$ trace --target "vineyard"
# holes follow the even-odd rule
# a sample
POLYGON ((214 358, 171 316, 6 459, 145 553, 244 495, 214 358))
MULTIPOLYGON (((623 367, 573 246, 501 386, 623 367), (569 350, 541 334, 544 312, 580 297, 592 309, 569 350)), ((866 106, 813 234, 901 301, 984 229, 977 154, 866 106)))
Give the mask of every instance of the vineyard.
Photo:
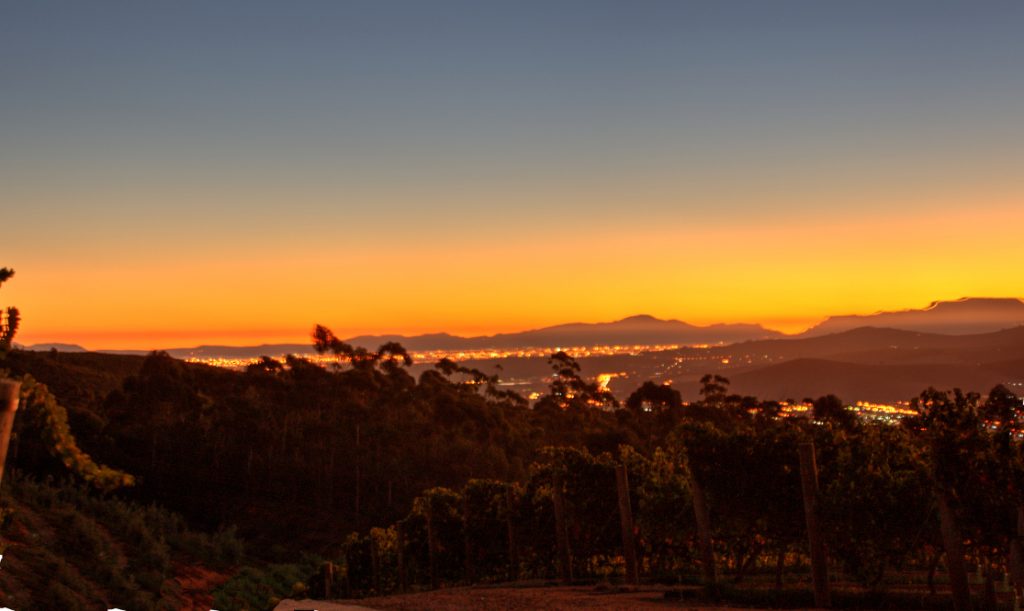
MULTIPOLYGON (((105 355, 64 355, 11 351, 3 362, 19 380, 23 409, 11 432, 19 467, 35 478, 72 473, 98 495, 118 494, 135 503, 160 503, 211 532, 231 532, 221 547, 241 549, 233 527, 254 551, 214 593, 214 604, 224 608, 262 608, 291 591, 324 597, 361 597, 466 584, 521 581, 699 586, 708 597, 735 596, 751 583, 774 596, 750 604, 777 604, 786 593, 798 592, 796 606, 825 607, 849 594, 833 584, 850 584, 865 596, 845 606, 892 606, 909 574, 923 587, 910 608, 1009 608, 1019 602, 1024 584, 1024 404, 1001 385, 984 394, 928 389, 912 402, 912 415, 895 424, 861 420, 835 396, 819 397, 805 416, 786 413, 778 402, 731 394, 725 377, 705 375, 699 401, 685 404, 672 387, 645 382, 623 404, 582 374, 579 364, 564 352, 552 354, 550 391, 532 403, 500 387, 498 378, 444 359, 415 379, 407 371, 411 359, 402 346, 389 342, 376 351, 350 346, 318 326, 314 346, 340 358, 330 369, 295 357, 282 364, 269 358, 238 372, 188 365, 160 353, 122 362, 105 355), (124 368, 121 377, 111 376, 112 364, 124 368)), ((9 341, 19 318, 8 312, 3 335, 9 341)), ((170 574, 165 565, 150 589, 159 593, 170 574)), ((103 548, 109 534, 81 535, 103 548)), ((15 390, 6 418, 9 433, 17 403, 15 390)), ((96 530, 82 520, 67 536, 96 530)), ((219 559, 225 554, 202 552, 192 560, 219 559)), ((101 600, 107 590, 96 586, 87 597, 101 600)))
POLYGON ((772 575, 776 589, 795 576, 809 587, 815 572, 827 580, 815 586, 816 603, 828 604, 828 570, 882 597, 896 575, 911 572, 925 576, 928 593, 966 610, 972 606, 969 579, 978 583, 973 596, 988 609, 1008 603, 1021 586, 1020 494, 1021 478, 1020 400, 998 387, 984 401, 977 395, 928 391, 915 402, 919 415, 900 426, 862 424, 848 418, 784 419, 766 412, 713 404, 699 417, 683 418, 664 446, 645 456, 629 446, 597 455, 574 448, 546 448, 524 482, 473 480, 459 490, 432 488, 417 497, 408 515, 390 526, 348 536, 336 567, 330 563, 310 582, 321 595, 365 596, 458 584, 530 579, 625 582, 702 583, 713 588, 731 588, 755 575, 772 575), (819 567, 812 551, 816 537, 830 558, 819 567), (802 449, 811 450, 814 461, 801 460, 802 449))

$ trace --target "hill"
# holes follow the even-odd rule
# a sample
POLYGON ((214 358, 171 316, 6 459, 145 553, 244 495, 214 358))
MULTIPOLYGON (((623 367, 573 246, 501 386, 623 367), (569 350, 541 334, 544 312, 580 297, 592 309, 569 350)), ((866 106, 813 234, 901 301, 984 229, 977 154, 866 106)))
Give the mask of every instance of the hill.
POLYGON ((929 333, 952 334, 974 334, 994 331, 1024 325, 1024 302, 1015 298, 965 298, 955 301, 937 301, 922 309, 912 309, 900 311, 880 312, 869 315, 833 316, 802 334, 806 337, 830 334, 867 326, 882 327, 929 333))
POLYGON ((719 324, 702 327, 676 320, 664 320, 646 315, 639 315, 612 322, 600 323, 571 323, 522 332, 465 338, 459 338, 445 334, 407 338, 396 336, 365 336, 354 338, 348 341, 360 345, 375 346, 384 341, 398 340, 409 349, 426 349, 429 345, 450 349, 472 349, 495 348, 587 346, 600 344, 623 345, 726 343, 784 336, 780 333, 763 328, 759 325, 737 324, 719 324))
POLYGON ((943 353, 954 359, 966 358, 988 360, 996 360, 1017 355, 1024 356, 1024 325, 998 331, 966 335, 948 335, 887 328, 864 327, 822 336, 800 337, 772 340, 746 342, 723 347, 715 347, 710 351, 715 354, 756 355, 766 356, 773 360, 804 357, 826 357, 859 362, 866 358, 876 358, 878 362, 887 362, 894 358, 898 360, 909 354, 913 355, 943 353))
POLYGON ((1006 375, 997 368, 975 364, 937 364, 871 365, 816 359, 796 359, 779 364, 765 367, 735 375, 731 378, 733 391, 766 399, 784 400, 835 394, 846 399, 882 402, 912 398, 928 387, 947 388, 955 387, 984 392, 1005 381, 1006 375))
POLYGON ((895 401, 909 399, 929 386, 948 388, 959 386, 967 390, 985 392, 997 383, 1024 384, 1024 327, 971 335, 945 335, 893 329, 865 327, 829 335, 749 342, 706 349, 683 349, 672 352, 675 362, 667 366, 663 378, 672 378, 685 397, 696 400, 698 387, 695 380, 704 372, 720 373, 731 379, 737 392, 775 399, 804 397, 832 393, 849 400, 895 401))
POLYGON ((243 546, 230 530, 211 535, 190 531, 180 516, 154 506, 144 506, 112 498, 93 495, 78 485, 32 481, 13 471, 4 478, 3 521, 4 554, 0 585, 4 605, 20 608, 78 610, 120 607, 133 609, 210 608, 213 602, 210 590, 227 579, 230 568, 242 560, 243 546))
MULTIPOLYGON (((397 342, 410 351, 509 349, 530 347, 539 348, 604 345, 658 345, 723 344, 753 340, 785 337, 782 333, 751 324, 719 324, 700 326, 676 320, 664 320, 646 315, 638 315, 612 322, 596 323, 572 323, 513 333, 467 337, 438 333, 411 336, 401 335, 363 335, 345 339, 347 343, 373 350, 386 342, 397 342)), ((249 346, 206 345, 167 349, 168 354, 177 358, 256 358, 264 355, 309 354, 315 352, 309 343, 286 343, 249 346)), ((121 354, 145 354, 145 351, 103 351, 121 354)))

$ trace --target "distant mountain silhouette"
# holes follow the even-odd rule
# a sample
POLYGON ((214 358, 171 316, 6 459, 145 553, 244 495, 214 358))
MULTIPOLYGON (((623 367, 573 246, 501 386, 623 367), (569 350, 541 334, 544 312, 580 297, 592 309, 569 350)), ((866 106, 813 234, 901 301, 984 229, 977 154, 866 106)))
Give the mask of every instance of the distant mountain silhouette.
MULTIPOLYGON (((1024 361, 1024 303, 1017 299, 964 299, 952 302, 937 302, 925 309, 878 313, 870 316, 835 316, 800 335, 789 336, 751 324, 723 324, 700 326, 642 315, 604 323, 571 323, 521 332, 471 337, 461 337, 445 333, 417 335, 364 335, 345 340, 354 345, 374 349, 387 342, 398 342, 411 351, 444 350, 449 351, 530 348, 548 349, 600 345, 712 345, 706 349, 687 348, 642 358, 624 356, 588 359, 588 367, 600 367, 600 371, 629 372, 615 382, 622 387, 635 381, 660 376, 673 377, 685 392, 688 381, 710 371, 720 371, 730 377, 766 368, 771 370, 789 360, 812 359, 839 364, 878 367, 936 367, 935 371, 950 374, 948 367, 960 368, 964 382, 989 381, 991 371, 998 371, 1004 380, 1022 380, 1024 371, 1015 367, 1024 361), (970 377, 962 369, 997 363, 980 378, 970 377), (683 357, 668 367, 665 358, 683 357)), ((176 358, 248 358, 286 354, 307 355, 314 352, 311 342, 246 346, 206 345, 166 350, 176 358)), ((535 378, 547 373, 543 358, 536 362, 504 362, 506 376, 535 378)), ((863 390, 870 396, 880 396, 883 389, 896 390, 883 376, 873 383, 865 373, 863 390)), ((81 347, 68 344, 37 344, 27 350, 82 351, 81 347)), ((921 378, 907 374, 901 390, 919 382, 921 378)), ((149 351, 102 351, 123 354, 145 354, 149 351)), ((775 370, 783 381, 791 369, 775 370)), ((834 380, 838 385, 846 383, 839 378, 821 378, 834 380)), ((766 391, 778 391, 780 387, 762 387, 766 391)), ((935 383, 948 387, 936 376, 935 383)), ((812 378, 819 372, 807 371, 812 378)))
MULTIPOLYGON (((522 332, 498 334, 489 336, 462 337, 444 333, 438 333, 413 336, 395 335, 364 335, 344 340, 353 345, 374 349, 387 342, 399 342, 407 349, 415 351, 436 350, 467 350, 532 348, 552 348, 576 346, 611 345, 724 344, 751 340, 785 337, 782 333, 752 324, 716 324, 708 326, 698 326, 675 320, 663 320, 647 315, 639 315, 612 322, 600 323, 571 323, 522 332)), ((312 344, 265 344, 257 346, 200 345, 196 347, 167 349, 168 354, 177 358, 199 357, 216 358, 250 358, 264 355, 293 354, 308 354, 313 352, 312 344)))
POLYGON ((972 334, 989 332, 1024 325, 1024 302, 1015 298, 964 298, 959 300, 934 302, 926 308, 889 312, 880 312, 868 315, 833 316, 802 334, 802 336, 816 336, 840 332, 864 326, 882 327, 930 333, 953 334, 972 334))
MULTIPOLYGON (((997 383, 1008 384, 1016 391, 1024 387, 1024 325, 995 332, 965 335, 947 335, 886 328, 864 327, 822 336, 779 337, 778 333, 766 332, 771 339, 759 339, 703 348, 688 347, 667 351, 580 358, 584 376, 591 377, 603 372, 619 372, 610 387, 623 399, 645 380, 671 381, 687 400, 697 400, 701 375, 718 372, 733 381, 732 391, 770 399, 801 398, 833 393, 847 400, 889 401, 912 398, 931 385, 946 389, 956 386, 984 393, 997 383)), ((722 327, 700 327, 645 317, 633 317, 623 321, 595 325, 571 324, 517 334, 506 334, 484 338, 461 338, 444 334, 411 337, 395 336, 367 336, 350 340, 374 348, 386 341, 399 341, 416 351, 432 348, 460 349, 514 347, 559 347, 585 343, 666 344, 674 337, 687 337, 680 344, 698 343, 692 339, 722 327), (664 327, 670 334, 656 334, 664 327)), ((545 390, 550 369, 544 357, 471 360, 463 364, 496 373, 495 365, 501 365, 500 375, 510 388, 525 393, 545 390)), ((246 347, 212 345, 168 350, 171 356, 240 358, 287 354, 307 354, 313 351, 310 344, 266 344, 246 347)), ((69 353, 63 357, 67 363, 77 363, 77 358, 130 359, 138 357, 69 353)), ((434 365, 429 358, 412 366, 414 376, 434 365)), ((46 350, 60 345, 42 344, 37 349, 46 350)), ((743 330, 732 327, 741 338, 743 330)))
POLYGON ((23 346, 18 344, 13 345, 18 349, 36 351, 45 351, 56 350, 60 352, 88 352, 85 348, 77 344, 61 343, 41 343, 27 346, 23 346))
MULTIPOLYGON (((847 400, 887 401, 912 398, 929 386, 946 389, 956 387, 983 392, 1000 383, 1015 386, 1024 382, 1024 325, 996 332, 967 335, 945 335, 883 328, 865 327, 825 336, 747 342, 709 350, 707 354, 713 357, 702 364, 700 370, 717 371, 732 380, 734 392, 775 399, 814 397, 832 392, 847 400), (728 358, 728 365, 716 360, 728 358)), ((680 386, 686 398, 697 398, 697 383, 680 386)), ((679 350, 679 356, 697 354, 691 350, 679 350)))
POLYGON ((602 345, 713 344, 779 337, 784 335, 754 324, 718 324, 707 326, 698 326, 676 320, 663 320, 647 315, 637 315, 613 322, 597 323, 572 323, 521 332, 472 337, 459 337, 446 334, 436 334, 411 337, 395 336, 359 336, 346 341, 368 347, 376 347, 387 341, 398 341, 407 348, 415 350, 438 349, 471 349, 535 347, 561 347, 602 345))
POLYGON ((970 364, 869 365, 818 359, 796 359, 731 376, 733 392, 752 395, 765 399, 795 399, 812 398, 828 394, 835 394, 847 400, 861 400, 885 402, 899 399, 908 400, 929 387, 947 389, 955 387, 985 392, 998 384, 1006 382, 1008 376, 1001 367, 970 364))
POLYGON ((751 341, 713 350, 722 354, 745 355, 757 355, 773 359, 810 358, 827 358, 841 360, 861 361, 874 358, 878 362, 886 360, 897 354, 932 354, 937 352, 950 353, 981 354, 975 359, 990 360, 1010 352, 1015 354, 1019 351, 1024 357, 1024 325, 988 333, 964 335, 947 335, 888 328, 864 327, 827 335, 807 337, 800 336, 774 340, 751 341))

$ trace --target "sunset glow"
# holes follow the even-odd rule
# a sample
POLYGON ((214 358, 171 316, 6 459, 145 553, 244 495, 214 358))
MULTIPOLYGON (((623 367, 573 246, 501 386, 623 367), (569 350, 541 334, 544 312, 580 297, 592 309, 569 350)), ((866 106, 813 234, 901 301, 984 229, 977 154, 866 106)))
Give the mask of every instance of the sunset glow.
POLYGON ((991 239, 991 227, 1024 226, 1024 210, 1005 207, 966 212, 890 215, 845 220, 780 222, 739 227, 623 233, 597 227, 578 235, 545 234, 487 242, 482 239, 444 244, 410 243, 385 251, 371 248, 294 246, 256 261, 244 252, 170 253, 105 264, 68 257, 56 264, 23 256, 13 258, 19 274, 6 294, 25 314, 23 342, 67 341, 93 348, 132 348, 175 347, 195 344, 306 341, 313 323, 326 324, 346 335, 385 332, 418 333, 442 331, 470 335, 518 330, 571 321, 607 321, 642 312, 699 324, 722 322, 758 322, 786 332, 799 331, 829 315, 926 306, 930 301, 968 296, 1015 296, 1024 293, 1013 264, 1024 259, 1024 241, 991 239))
POLYGON ((1007 59, 1024 50, 1008 19, 960 19, 958 11, 898 9, 884 15, 854 8, 816 6, 790 21, 751 4, 738 22, 714 9, 695 14, 674 3, 653 3, 641 11, 600 3, 585 20, 567 8, 537 19, 541 5, 485 13, 445 10, 441 35, 421 28, 413 5, 399 18, 371 6, 288 17, 312 32, 298 45, 269 21, 218 10, 168 11, 158 28, 147 12, 126 7, 118 27, 77 6, 57 13, 23 7, 0 24, 5 79, 13 93, 0 101, 0 119, 8 129, 0 159, 5 235, 0 263, 18 271, 3 296, 25 314, 20 343, 69 342, 95 349, 306 341, 313 324, 329 325, 337 334, 446 332, 475 336, 575 321, 607 321, 641 313, 699 324, 750 322, 795 333, 830 315, 922 307, 933 301, 971 296, 1024 296, 1024 243, 1014 235, 1024 220, 1022 83, 1007 59), (756 53, 706 33, 736 26, 756 53), (55 46, 44 50, 31 43, 42 27, 55 46), (950 82, 945 66, 955 59, 961 78, 950 82), (338 32, 315 29, 319 22, 336 23, 338 32), (575 44, 562 39, 559 27, 573 31, 575 44), (195 44, 181 50, 179 35, 195 44))

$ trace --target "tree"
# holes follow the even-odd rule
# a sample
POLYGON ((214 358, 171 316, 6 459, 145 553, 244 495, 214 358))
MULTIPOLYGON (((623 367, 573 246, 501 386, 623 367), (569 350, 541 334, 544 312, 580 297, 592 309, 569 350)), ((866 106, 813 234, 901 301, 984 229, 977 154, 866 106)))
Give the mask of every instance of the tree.
POLYGON ((565 409, 585 409, 589 407, 602 407, 617 408, 620 404, 610 391, 600 389, 596 383, 585 381, 581 375, 581 367, 575 359, 562 350, 551 355, 548 360, 548 364, 553 368, 554 376, 550 385, 550 392, 539 400, 536 407, 540 409, 554 407, 565 409))
MULTIPOLYGON (((129 474, 98 464, 87 454, 81 450, 68 425, 66 409, 58 403, 56 398, 45 386, 27 374, 20 379, 21 386, 20 395, 22 403, 28 408, 28 416, 37 427, 51 454, 55 457, 68 469, 98 489, 109 490, 134 484, 134 478, 129 474)), ((10 350, 19 322, 19 314, 16 308, 9 306, 6 310, 6 321, 0 321, 0 361, 5 358, 10 350)), ((0 284, 12 277, 15 272, 7 268, 0 268, 0 284)), ((0 368, 0 378, 6 378, 9 372, 0 368)))
MULTIPOLYGON (((13 338, 17 330, 20 320, 18 308, 13 307, 8 307, 4 312, 0 312, 0 358, 3 358, 12 347, 13 338)), ((14 271, 7 268, 0 268, 0 286, 14 275, 14 271)))
POLYGON ((831 394, 817 398, 813 402, 813 416, 815 420, 823 422, 832 422, 844 428, 849 428, 855 426, 857 421, 855 415, 845 408, 843 401, 835 395, 831 394))
POLYGON ((682 401, 680 393, 667 384, 656 384, 651 381, 647 381, 629 396, 625 404, 631 416, 635 419, 637 428, 645 445, 643 451, 651 456, 657 446, 664 441, 666 435, 674 428, 682 414, 682 401))
POLYGON ((651 381, 646 381, 626 399, 626 407, 637 412, 651 412, 657 414, 667 411, 675 410, 681 407, 682 401, 680 393, 669 385, 663 384, 656 384, 651 381))
POLYGON ((730 381, 726 378, 716 374, 706 374, 700 380, 701 388, 699 392, 703 399, 704 403, 710 406, 717 406, 725 402, 730 381))
POLYGON ((1020 408, 1014 405, 1015 399, 1005 388, 995 387, 984 404, 979 393, 964 393, 959 388, 947 393, 930 388, 912 403, 918 412, 917 417, 906 422, 919 440, 926 457, 927 470, 934 489, 939 512, 941 530, 957 609, 969 608, 969 592, 964 564, 965 541, 984 566, 986 578, 986 593, 991 601, 994 596, 994 567, 1002 563, 1015 537, 1018 511, 1022 503, 1021 484, 1020 441, 1016 439, 1015 428, 1021 417, 1020 408))
POLYGON ((929 480, 922 466, 920 454, 911 442, 908 430, 884 424, 869 423, 852 430, 827 426, 814 427, 815 444, 828 459, 822 465, 821 513, 830 550, 848 572, 869 588, 880 588, 887 569, 898 569, 919 546, 922 531, 935 528, 933 497, 929 480))

